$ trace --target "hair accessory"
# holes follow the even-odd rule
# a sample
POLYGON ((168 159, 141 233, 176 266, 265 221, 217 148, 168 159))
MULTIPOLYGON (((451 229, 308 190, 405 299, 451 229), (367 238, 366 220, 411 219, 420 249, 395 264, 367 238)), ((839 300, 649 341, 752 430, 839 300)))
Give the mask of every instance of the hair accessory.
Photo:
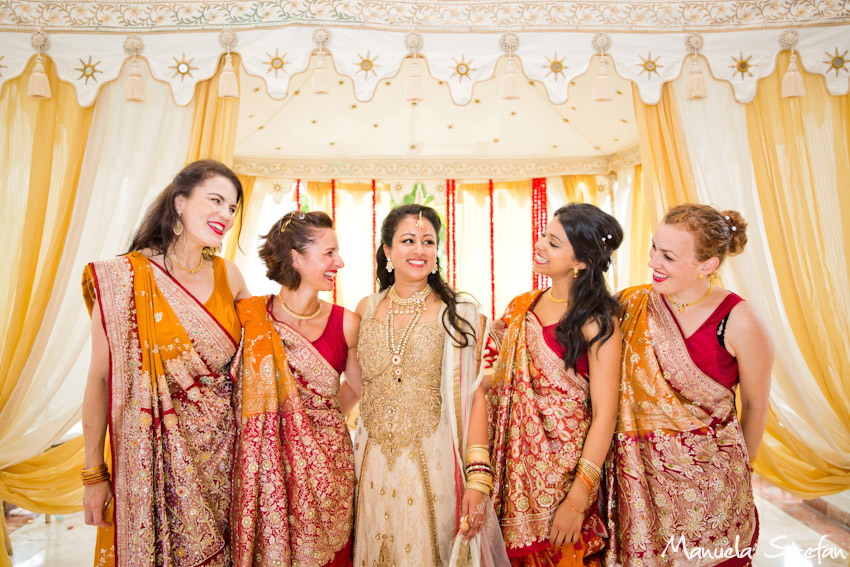
POLYGON ((425 226, 422 219, 422 215, 423 211, 421 209, 419 212, 418 219, 415 226, 421 229, 425 226))

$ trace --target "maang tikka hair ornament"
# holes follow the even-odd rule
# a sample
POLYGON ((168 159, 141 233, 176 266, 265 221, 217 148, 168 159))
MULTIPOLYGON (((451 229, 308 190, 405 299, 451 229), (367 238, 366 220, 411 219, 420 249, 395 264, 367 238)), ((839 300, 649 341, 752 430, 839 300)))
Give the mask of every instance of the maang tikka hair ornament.
POLYGON ((419 211, 418 219, 415 225, 416 227, 421 229, 424 228, 424 223, 422 219, 422 210, 419 211))

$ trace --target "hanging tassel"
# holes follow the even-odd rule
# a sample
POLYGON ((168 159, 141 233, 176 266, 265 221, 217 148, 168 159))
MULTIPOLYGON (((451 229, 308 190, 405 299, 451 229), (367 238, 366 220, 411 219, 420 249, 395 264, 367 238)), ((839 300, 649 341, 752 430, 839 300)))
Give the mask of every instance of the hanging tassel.
POLYGON ((705 78, 702 73, 698 58, 695 54, 692 58, 692 63, 687 86, 687 99, 700 99, 706 97, 706 83, 705 78))
POLYGON ((592 99, 595 101, 611 101, 612 87, 611 80, 607 71, 607 60, 604 55, 600 57, 598 73, 593 82, 592 89, 592 99))
POLYGON ((131 71, 125 89, 125 100, 132 102, 142 102, 145 100, 144 85, 141 73, 140 72, 135 58, 132 62, 131 71))
POLYGON ((225 99, 232 99, 239 98, 239 91, 237 79, 232 63, 231 53, 227 53, 225 57, 225 63, 219 78, 218 89, 218 97, 225 99))
POLYGON ((418 61, 415 58, 411 67, 410 74, 405 87, 405 92, 406 100, 412 102, 421 102, 424 98, 424 82, 421 76, 421 72, 418 61))
POLYGON ((328 94, 330 82, 330 74, 326 67, 324 59, 324 54, 320 52, 319 58, 312 80, 312 88, 313 94, 328 94))
POLYGON ((50 85, 44 68, 42 55, 39 53, 36 57, 35 63, 28 84, 28 88, 27 95, 36 99, 51 99, 51 93, 50 85))
POLYGON ((792 98, 805 96, 805 90, 801 74, 797 66, 797 57, 796 53, 792 51, 788 68, 783 76, 781 88, 781 96, 784 98, 792 98))
POLYGON ((519 82, 515 72, 512 58, 510 55, 509 57, 505 73, 502 78, 501 83, 501 97, 506 100, 515 100, 519 98, 519 82))

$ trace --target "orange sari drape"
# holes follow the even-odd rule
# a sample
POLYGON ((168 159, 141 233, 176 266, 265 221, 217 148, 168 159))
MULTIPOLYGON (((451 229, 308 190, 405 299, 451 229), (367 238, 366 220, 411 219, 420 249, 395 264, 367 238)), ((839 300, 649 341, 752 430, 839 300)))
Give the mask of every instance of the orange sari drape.
POLYGON ((662 297, 647 285, 621 291, 623 348, 619 411, 613 451, 607 464, 608 496, 608 524, 611 537, 606 563, 625 566, 703 567, 717 565, 746 565, 751 561, 758 528, 746 448, 737 420, 734 393, 701 371, 692 361, 680 331, 662 297))
POLYGON ((227 370, 238 343, 212 315, 172 277, 136 251, 112 260, 91 263, 84 269, 83 292, 89 311, 99 307, 109 345, 110 377, 109 427, 114 491, 113 528, 99 530, 95 564, 128 567, 171 565, 177 567, 230 565, 230 552, 227 537, 231 466, 235 428, 231 403, 231 388, 227 370))
POLYGON ((272 320, 267 312, 268 297, 254 297, 237 301, 237 310, 244 329, 242 349, 232 363, 237 411, 241 415, 234 472, 232 519, 233 566, 316 565, 349 565, 351 532, 353 524, 354 470, 352 441, 338 406, 339 375, 309 341, 286 325, 272 320))
POLYGON ((494 323, 491 334, 500 349, 488 395, 488 405, 494 482, 493 499, 511 563, 516 566, 562 566, 600 563, 590 557, 604 549, 605 526, 595 506, 596 495, 591 495, 590 510, 585 517, 580 541, 574 546, 551 547, 548 540, 554 514, 571 487, 575 477, 575 471, 591 421, 589 381, 572 369, 566 370, 563 361, 546 343, 541 325, 530 309, 541 290, 535 290, 514 298, 501 319, 494 323))

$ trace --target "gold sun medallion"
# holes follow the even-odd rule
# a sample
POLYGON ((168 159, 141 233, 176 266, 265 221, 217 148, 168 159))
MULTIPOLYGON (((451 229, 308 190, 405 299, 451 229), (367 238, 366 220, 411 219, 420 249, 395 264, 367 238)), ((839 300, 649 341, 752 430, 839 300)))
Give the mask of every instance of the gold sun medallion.
POLYGON ((733 77, 739 73, 740 73, 742 79, 753 76, 751 69, 757 65, 750 63, 751 55, 745 58, 741 51, 738 58, 732 57, 734 63, 728 67, 735 70, 733 73, 733 77))
POLYGON ((835 71, 836 77, 840 74, 840 71, 850 72, 847 66, 847 58, 848 50, 846 50, 841 54, 838 53, 838 49, 836 46, 834 54, 825 53, 828 59, 824 61, 828 66, 826 73, 833 71, 835 71))
POLYGON ((191 65, 195 58, 192 58, 187 60, 184 52, 179 60, 175 57, 171 57, 176 61, 174 65, 167 67, 175 70, 175 72, 172 76, 172 78, 180 76, 182 82, 186 77, 193 78, 191 71, 199 69, 191 65))
POLYGON ((264 62, 268 67, 267 73, 275 72, 274 73, 276 79, 279 72, 287 73, 285 66, 290 62, 286 61, 287 53, 279 54, 279 50, 276 48, 274 55, 267 53, 269 59, 264 62))
POLYGON ((370 52, 368 50, 365 57, 358 53, 359 60, 358 64, 359 68, 356 73, 364 72, 364 77, 368 78, 370 72, 377 77, 375 69, 381 65, 376 63, 380 56, 371 57, 370 52))
POLYGON ((557 57, 557 52, 555 52, 553 58, 546 57, 547 63, 541 67, 548 70, 546 76, 548 79, 549 75, 554 75, 555 80, 557 83, 558 78, 565 78, 564 72, 567 66, 564 62, 565 56, 560 58, 557 57))
POLYGON ((100 73, 104 72, 96 68, 100 61, 92 63, 92 58, 90 55, 87 63, 80 58, 81 67, 73 69, 80 72, 80 76, 76 80, 85 79, 85 84, 87 84, 89 79, 93 80, 97 83, 96 73, 100 73))
POLYGON ((468 78, 471 80, 469 73, 478 69, 472 67, 473 60, 465 61, 465 55, 462 54, 460 62, 453 57, 454 63, 452 76, 451 78, 457 77, 460 83, 464 78, 468 78))
POLYGON ((658 62, 660 55, 653 59, 650 51, 647 57, 645 58, 639 55, 642 61, 636 65, 643 68, 639 73, 641 76, 645 71, 650 79, 653 73, 660 77, 658 70, 664 66, 658 62))

